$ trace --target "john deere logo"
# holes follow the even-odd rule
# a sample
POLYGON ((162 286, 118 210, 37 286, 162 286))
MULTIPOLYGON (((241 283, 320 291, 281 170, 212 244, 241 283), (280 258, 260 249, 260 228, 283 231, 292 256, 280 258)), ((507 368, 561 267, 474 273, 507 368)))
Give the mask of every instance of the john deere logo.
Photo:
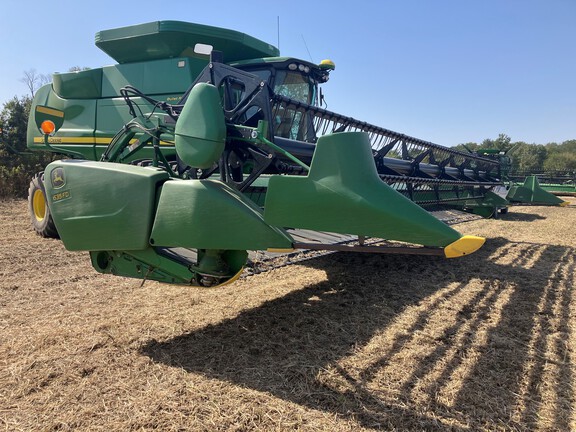
POLYGON ((62 187, 66 184, 65 179, 64 172, 63 168, 55 168, 51 173, 51 181, 53 188, 57 189, 62 187))

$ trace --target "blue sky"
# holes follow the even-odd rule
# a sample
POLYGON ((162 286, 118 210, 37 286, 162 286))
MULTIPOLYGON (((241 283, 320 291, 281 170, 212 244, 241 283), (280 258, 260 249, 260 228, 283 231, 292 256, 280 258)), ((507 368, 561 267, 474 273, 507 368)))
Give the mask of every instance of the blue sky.
POLYGON ((514 141, 533 143, 561 142, 576 137, 576 0, 403 0, 307 2, 221 1, 204 2, 177 0, 162 2, 145 0, 84 2, 64 0, 3 0, 0 18, 0 40, 3 50, 0 66, 0 104, 28 92, 21 80, 24 71, 32 69, 44 74, 67 71, 71 66, 96 67, 115 63, 94 45, 94 34, 100 30, 159 20, 181 20, 234 29, 278 45, 278 16, 280 23, 281 54, 318 62, 327 57, 336 62, 336 69, 324 88, 328 109, 416 137, 449 146, 465 142, 479 142, 505 132, 514 141))

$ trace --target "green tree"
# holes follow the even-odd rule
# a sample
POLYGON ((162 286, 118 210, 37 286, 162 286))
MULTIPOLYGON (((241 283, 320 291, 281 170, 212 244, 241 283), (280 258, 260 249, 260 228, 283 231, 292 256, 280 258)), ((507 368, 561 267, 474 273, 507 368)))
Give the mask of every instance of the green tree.
POLYGON ((536 173, 544 171, 544 163, 548 153, 546 148, 544 145, 536 144, 528 144, 524 142, 514 143, 514 147, 510 154, 512 161, 512 171, 518 173, 536 173))
POLYGON ((479 150, 484 149, 494 149, 506 151, 510 150, 514 145, 511 141, 511 138, 505 134, 501 133, 496 139, 487 139, 483 140, 481 144, 479 144, 472 142, 458 145, 454 148, 460 151, 469 152, 473 153, 479 150))
POLYGON ((528 144, 524 142, 512 142, 510 137, 505 134, 499 134, 498 138, 494 139, 485 139, 479 144, 472 142, 457 145, 455 149, 466 152, 475 152, 481 149, 495 149, 507 151, 512 161, 512 172, 521 174, 536 173, 554 171, 559 171, 567 173, 572 173, 576 172, 576 140, 569 140, 565 141, 560 144, 552 142, 545 145, 537 144, 528 144))
POLYGON ((511 138, 506 134, 500 133, 498 137, 494 140, 490 139, 486 139, 481 143, 480 148, 485 149, 495 149, 503 151, 509 151, 512 146, 511 142, 511 138))
POLYGON ((559 147, 562 151, 570 152, 574 154, 576 154, 576 139, 572 139, 574 140, 568 140, 563 142, 559 147))
POLYGON ((549 143, 545 146, 548 153, 547 157, 544 163, 544 171, 563 171, 567 173, 572 173, 576 171, 576 140, 567 140, 560 144, 554 143, 549 143))
POLYGON ((16 97, 4 104, 3 109, 0 113, 1 144, 0 145, 0 162, 5 166, 12 166, 18 160, 13 156, 17 153, 26 150, 26 135, 27 123, 31 102, 31 98, 26 96, 19 99, 16 97))
POLYGON ((16 97, 4 104, 0 116, 0 197, 25 197, 31 177, 36 173, 43 170, 43 167, 51 161, 51 155, 44 153, 34 153, 28 152, 26 147, 27 133, 27 125, 31 101, 30 97, 25 96, 20 99, 16 97))
POLYGON ((548 156, 544 163, 544 170, 548 172, 549 171, 554 171, 558 172, 560 171, 568 173, 576 172, 576 151, 571 152, 567 151, 561 152, 555 151, 548 156))
POLYGON ((476 143, 472 142, 468 142, 468 143, 459 144, 455 146, 455 149, 459 151, 473 153, 478 149, 480 148, 480 145, 476 143))

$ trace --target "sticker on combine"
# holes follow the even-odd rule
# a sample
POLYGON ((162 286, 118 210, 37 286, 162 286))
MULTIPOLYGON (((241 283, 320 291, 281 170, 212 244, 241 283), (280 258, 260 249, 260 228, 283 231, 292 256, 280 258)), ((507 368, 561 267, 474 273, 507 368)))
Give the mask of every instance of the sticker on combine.
POLYGON ((64 173, 64 169, 60 167, 56 167, 58 168, 53 169, 51 173, 51 182, 54 189, 58 189, 63 187, 66 183, 64 173))
POLYGON ((71 197, 71 194, 69 190, 65 190, 67 191, 63 191, 53 194, 52 197, 52 202, 56 202, 61 201, 67 199, 71 197))

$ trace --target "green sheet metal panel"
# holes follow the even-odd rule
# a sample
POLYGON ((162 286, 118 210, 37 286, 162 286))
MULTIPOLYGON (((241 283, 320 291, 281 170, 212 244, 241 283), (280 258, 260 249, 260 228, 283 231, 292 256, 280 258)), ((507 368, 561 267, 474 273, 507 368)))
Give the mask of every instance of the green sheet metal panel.
POLYGON ((514 202, 543 205, 566 205, 564 200, 563 200, 541 188, 537 176, 528 176, 522 185, 513 185, 508 192, 507 199, 514 202))
POLYGON ((308 177, 288 176, 275 176, 270 178, 265 207, 265 219, 270 225, 370 236, 431 246, 445 246, 461 238, 460 234, 381 181, 376 170, 368 135, 360 132, 345 132, 324 136, 319 139, 308 177))
POLYGON ((292 248, 292 239, 284 230, 273 227, 265 223, 260 209, 241 194, 219 181, 209 180, 173 180, 164 184, 161 192, 151 237, 151 241, 155 246, 180 247, 208 249, 255 250, 274 248, 283 249, 292 248))
POLYGON ((51 163, 45 170, 45 182, 47 201, 62 241, 68 250, 141 250, 149 246, 149 236, 155 211, 156 188, 169 177, 165 171, 153 168, 146 168, 112 163, 85 161, 64 160, 51 163))
POLYGON ((556 184, 550 183, 540 183, 540 187, 544 190, 552 193, 555 192, 559 192, 576 193, 576 185, 567 183, 563 184, 557 183, 556 184))
POLYGON ((225 61, 229 62, 253 58, 279 56, 279 50, 272 45, 240 32, 221 28, 179 21, 158 21, 148 23, 101 31, 95 34, 95 44, 119 63, 125 63, 179 57, 190 57, 207 58, 194 52, 194 48, 198 43, 212 46, 216 50, 223 52, 225 61))
POLYGON ((67 99, 87 99, 100 98, 102 91, 102 68, 97 68, 84 71, 71 72, 67 73, 55 73, 52 77, 52 83, 55 93, 61 97, 67 99))
MULTIPOLYGON (((108 98, 97 100, 97 111, 95 136, 99 138, 99 144, 104 145, 108 145, 115 134, 127 123, 133 118, 129 112, 129 108, 123 99, 117 98, 112 99, 108 98)), ((141 101, 141 99, 137 97, 136 101, 141 101)))
MULTIPOLYGON (((94 135, 94 127, 96 120, 96 99, 63 99, 54 92, 51 85, 47 85, 40 88, 35 95, 33 106, 41 105, 64 111, 64 123, 55 136, 49 138, 49 143, 57 149, 61 148, 63 154, 68 150, 82 154, 87 159, 95 159, 94 146, 95 142, 94 135)), ((50 150, 44 145, 44 137, 36 125, 34 110, 31 110, 27 132, 27 144, 30 149, 50 150)))
POLYGON ((464 202, 464 209, 485 218, 489 218, 497 215, 498 211, 508 207, 509 203, 505 198, 492 191, 487 191, 482 198, 472 198, 464 202))
MULTIPOLYGON (((34 99, 34 106, 41 105, 64 111, 64 123, 55 136, 49 138, 49 143, 55 147, 81 154, 87 159, 94 160, 98 158, 113 136, 132 118, 127 105, 118 90, 127 85, 131 85, 159 100, 171 103, 177 103, 206 63, 195 64, 193 59, 169 59, 136 64, 111 66, 87 71, 54 75, 54 85, 46 85, 39 89, 34 99)), ((49 150, 44 144, 44 138, 36 126, 32 112, 28 128, 28 148, 49 150)), ((143 112, 153 111, 152 105, 138 97, 132 100, 140 106, 143 112)))
POLYGON ((175 127, 175 146, 180 159, 189 166, 200 168, 209 168, 218 162, 225 147, 227 131, 218 89, 209 83, 197 83, 189 94, 175 127))
MULTIPOLYGON (((181 95, 190 87, 192 83, 208 63, 206 60, 202 60, 186 58, 174 58, 153 61, 109 66, 102 68, 103 73, 102 80, 102 97, 119 97, 121 88, 129 84, 147 95, 153 96, 158 95, 167 95, 175 93, 181 95)), ((168 102, 174 103, 179 100, 172 100, 168 102)))

